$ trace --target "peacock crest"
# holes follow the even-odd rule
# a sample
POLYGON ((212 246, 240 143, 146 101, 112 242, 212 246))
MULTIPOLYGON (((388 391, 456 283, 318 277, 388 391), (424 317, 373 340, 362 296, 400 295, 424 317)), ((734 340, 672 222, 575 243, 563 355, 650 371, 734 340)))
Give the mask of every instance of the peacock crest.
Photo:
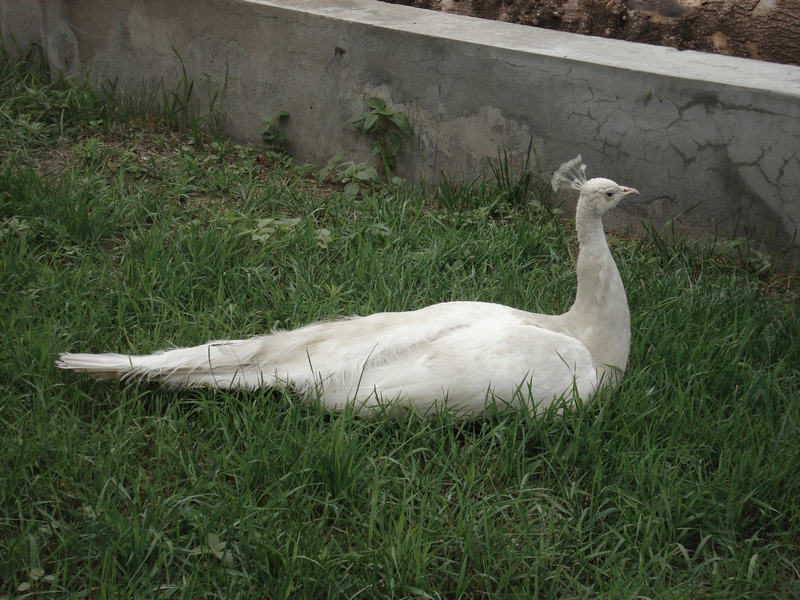
POLYGON ((585 172, 586 170, 586 165, 582 163, 581 155, 576 156, 578 157, 564 163, 555 171, 551 180, 551 184, 554 191, 557 191, 562 188, 569 187, 579 191, 582 189, 583 184, 587 181, 585 172))

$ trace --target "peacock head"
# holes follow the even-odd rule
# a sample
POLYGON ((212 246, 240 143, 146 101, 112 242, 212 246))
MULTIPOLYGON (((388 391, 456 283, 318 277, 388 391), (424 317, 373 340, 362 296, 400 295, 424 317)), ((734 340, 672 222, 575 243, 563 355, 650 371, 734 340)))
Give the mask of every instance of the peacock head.
POLYGON ((602 214, 619 203, 622 198, 634 194, 639 194, 636 189, 619 185, 611 180, 603 178, 594 178, 583 183, 580 189, 583 201, 590 204, 602 214))
POLYGON ((592 207, 597 213, 602 214, 619 203, 622 198, 634 194, 638 194, 637 190, 633 188, 622 186, 611 180, 604 178, 595 178, 587 180, 585 175, 586 165, 581 163, 581 155, 563 164, 555 172, 551 181, 554 192, 563 187, 570 187, 580 192, 580 198, 579 202, 592 207))

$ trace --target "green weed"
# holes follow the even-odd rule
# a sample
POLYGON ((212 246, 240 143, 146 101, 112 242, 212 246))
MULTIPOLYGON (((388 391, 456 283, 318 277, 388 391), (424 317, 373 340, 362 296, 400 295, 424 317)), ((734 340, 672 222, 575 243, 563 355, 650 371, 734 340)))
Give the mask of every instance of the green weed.
POLYGON ((347 123, 362 127, 363 131, 375 138, 373 146, 373 154, 379 157, 377 172, 383 174, 387 182, 393 181, 392 172, 396 166, 396 158, 402 145, 403 138, 411 135, 410 125, 404 114, 389 107, 383 99, 376 97, 369 97, 365 101, 369 110, 354 114, 347 123))
POLYGON ((289 118, 289 113, 286 111, 280 111, 272 117, 262 118, 264 126, 261 136, 267 148, 273 152, 281 154, 286 153, 286 148, 287 134, 285 131, 278 129, 278 125, 281 121, 289 118))

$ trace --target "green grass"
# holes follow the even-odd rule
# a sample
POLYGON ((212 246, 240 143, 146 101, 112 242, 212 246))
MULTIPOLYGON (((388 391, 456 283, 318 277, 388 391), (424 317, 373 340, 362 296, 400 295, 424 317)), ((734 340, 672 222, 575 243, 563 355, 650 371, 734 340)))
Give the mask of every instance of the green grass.
POLYGON ((479 423, 457 423, 446 413, 428 421, 411 415, 399 421, 327 414, 284 391, 221 393, 99 382, 54 368, 58 351, 144 352, 218 338, 243 337, 334 316, 409 309, 449 299, 496 301, 539 312, 564 312, 574 296, 574 232, 552 212, 500 206, 490 184, 446 182, 437 189, 383 189, 356 201, 315 179, 314 170, 258 148, 241 148, 162 114, 149 117, 105 95, 62 80, 51 84, 33 67, 5 62, 0 70, 0 568, 0 597, 33 597, 454 598, 794 598, 800 596, 800 330, 797 295, 790 281, 755 276, 706 247, 685 241, 611 239, 634 317, 630 367, 620 390, 604 393, 587 408, 533 418, 522 409, 489 416, 479 423))

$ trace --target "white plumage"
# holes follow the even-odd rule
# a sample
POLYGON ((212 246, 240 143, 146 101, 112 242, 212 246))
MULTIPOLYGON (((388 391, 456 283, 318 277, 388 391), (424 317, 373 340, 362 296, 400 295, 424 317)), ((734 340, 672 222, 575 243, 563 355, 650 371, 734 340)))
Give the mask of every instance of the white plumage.
POLYGON ((617 384, 626 367, 630 345, 630 316, 622 282, 606 241, 601 216, 626 196, 639 192, 601 178, 586 181, 580 156, 557 169, 552 181, 554 190, 567 185, 581 191, 575 219, 580 247, 577 267, 578 287, 575 302, 566 314, 555 316, 530 313, 501 305, 478 302, 447 302, 408 312, 387 313, 312 324, 290 331, 279 331, 245 340, 213 341, 197 347, 175 349, 144 356, 113 354, 62 354, 57 364, 60 368, 86 372, 99 379, 136 378, 159 381, 174 386, 209 386, 221 389, 287 385, 337 411, 350 404, 363 415, 391 401, 393 410, 411 408, 427 415, 446 405, 464 416, 477 416, 493 398, 501 402, 528 401, 539 410, 558 398, 576 392, 583 401, 588 401, 602 385, 617 384))

